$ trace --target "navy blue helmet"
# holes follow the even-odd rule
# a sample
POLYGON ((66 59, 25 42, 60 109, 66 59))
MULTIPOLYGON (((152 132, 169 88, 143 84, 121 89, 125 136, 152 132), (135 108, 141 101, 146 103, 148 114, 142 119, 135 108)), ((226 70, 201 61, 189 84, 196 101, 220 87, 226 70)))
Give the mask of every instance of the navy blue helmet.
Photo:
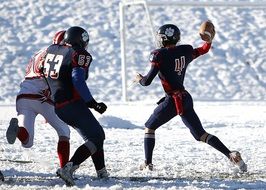
POLYGON ((180 39, 180 32, 179 28, 175 25, 171 24, 165 24, 160 27, 157 32, 157 39, 159 47, 166 47, 168 45, 176 45, 177 43, 180 39))
POLYGON ((78 26, 72 26, 74 27, 70 27, 65 33, 64 38, 64 42, 65 42, 72 45, 73 46, 79 46, 83 48, 86 48, 89 42, 89 36, 88 32, 84 29, 78 26))

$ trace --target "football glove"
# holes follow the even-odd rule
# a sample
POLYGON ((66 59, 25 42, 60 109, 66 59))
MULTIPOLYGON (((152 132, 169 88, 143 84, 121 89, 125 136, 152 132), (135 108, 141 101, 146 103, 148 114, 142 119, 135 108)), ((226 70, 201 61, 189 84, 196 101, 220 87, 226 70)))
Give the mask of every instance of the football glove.
POLYGON ((136 74, 134 81, 133 79, 133 83, 139 82, 143 77, 141 74, 137 73, 137 76, 136 74))
POLYGON ((102 114, 106 111, 107 107, 103 102, 98 103, 98 101, 97 103, 94 99, 90 101, 85 104, 90 108, 94 108, 93 109, 101 114, 102 114))

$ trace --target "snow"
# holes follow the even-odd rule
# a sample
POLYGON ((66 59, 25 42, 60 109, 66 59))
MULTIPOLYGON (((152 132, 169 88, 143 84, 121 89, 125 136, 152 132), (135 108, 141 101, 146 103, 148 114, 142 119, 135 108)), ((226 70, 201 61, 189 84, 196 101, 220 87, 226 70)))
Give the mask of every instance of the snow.
MULTIPOLYGON (((154 47, 150 29, 142 6, 126 6, 127 52, 126 56, 128 61, 127 76, 129 102, 122 102, 121 75, 119 16, 119 0, 71 0, 53 1, 31 0, 27 1, 16 0, 14 1, 1 1, 0 6, 0 87, 0 141, 1 145, 0 168, 7 180, 0 185, 0 189, 53 189, 109 189, 113 190, 132 189, 237 189, 266 189, 266 74, 266 12, 264 7, 260 9, 224 7, 217 8, 177 7, 149 7, 154 24, 154 30, 160 25, 173 22, 181 29, 181 43, 189 43, 196 47, 202 43, 198 34, 199 25, 203 20, 211 19, 217 28, 212 50, 206 55, 191 63, 188 69, 184 84, 195 100, 195 107, 204 127, 209 133, 214 134, 232 150, 239 150, 248 166, 248 173, 240 174, 223 155, 204 143, 195 141, 178 116, 156 131, 156 144, 154 154, 155 172, 142 172, 137 169, 144 159, 143 142, 144 133, 143 126, 155 107, 157 101, 164 95, 158 78, 154 80, 152 85, 146 88, 130 84, 136 72, 144 74, 149 70, 149 53, 154 47), (55 131, 45 122, 41 116, 37 116, 34 146, 29 149, 22 148, 17 140, 13 146, 7 143, 5 133, 10 119, 16 116, 15 99, 29 59, 33 53, 49 45, 55 32, 74 25, 80 25, 90 32, 90 51, 94 59, 91 66, 88 84, 96 100, 105 101, 109 109, 102 115, 94 113, 96 117, 104 127, 106 135, 105 145, 106 165, 112 178, 106 181, 94 178, 96 174, 90 158, 84 162, 76 173, 77 178, 75 187, 66 187, 63 181, 54 174, 59 165, 56 153, 57 137, 55 131)), ((71 128, 71 156, 77 147, 84 143, 76 131, 71 128)), ((254 0, 250 2, 265 2, 254 0)))
MULTIPOLYGON (((115 104, 109 103, 107 112, 103 115, 94 113, 104 127, 106 135, 105 145, 106 165, 108 170, 113 178, 107 181, 94 179, 96 174, 90 158, 83 163, 76 173, 76 186, 68 189, 186 189, 265 189, 266 183, 265 144, 266 102, 199 102, 195 101, 195 108, 205 128, 208 132, 217 136, 232 150, 239 150, 248 165, 248 174, 242 174, 220 153, 204 143, 195 141, 178 116, 156 131, 156 145, 154 153, 154 162, 156 170, 152 172, 142 172, 137 169, 144 159, 143 144, 143 124, 149 116, 155 105, 142 102, 137 102, 133 104, 115 104)), ((14 145, 7 144, 5 137, 5 131, 9 121, 7 118, 16 114, 13 106, 1 106, 5 111, 1 117, 1 168, 6 177, 7 182, 1 185, 1 189, 57 189, 66 188, 63 181, 55 177, 55 172, 58 167, 58 161, 56 155, 57 136, 52 128, 44 122, 43 117, 38 117, 36 122, 35 145, 30 149, 23 149, 17 140, 14 145), (16 160, 31 163, 15 163, 16 160)), ((75 130, 71 130, 71 154, 83 142, 75 130)))

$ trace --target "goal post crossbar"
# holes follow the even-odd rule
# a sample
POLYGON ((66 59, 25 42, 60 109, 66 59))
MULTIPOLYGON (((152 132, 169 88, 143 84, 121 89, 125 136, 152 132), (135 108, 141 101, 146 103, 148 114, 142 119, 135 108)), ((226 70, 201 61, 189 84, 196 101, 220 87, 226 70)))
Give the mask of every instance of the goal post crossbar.
POLYGON ((120 3, 124 6, 140 4, 146 4, 149 6, 173 6, 181 5, 179 6, 206 7, 240 7, 245 8, 243 7, 250 8, 265 8, 266 6, 266 1, 254 2, 242 2, 238 1, 224 2, 205 2, 181 1, 172 1, 164 2, 153 0, 154 1, 138 0, 125 0, 120 3))
POLYGON ((132 5, 143 5, 145 10, 145 13, 149 22, 154 43, 155 43, 155 33, 153 30, 153 23, 150 15, 149 8, 151 6, 180 6, 185 7, 183 6, 199 8, 210 7, 225 7, 248 8, 255 8, 257 9, 266 8, 266 1, 254 2, 233 2, 235 1, 229 2, 203 2, 181 1, 173 1, 163 2, 155 0, 151 1, 143 0, 122 0, 119 4, 120 26, 120 47, 121 63, 121 67, 122 89, 122 101, 127 101, 127 88, 126 78, 127 80, 126 71, 126 44, 125 21, 125 7, 132 5))

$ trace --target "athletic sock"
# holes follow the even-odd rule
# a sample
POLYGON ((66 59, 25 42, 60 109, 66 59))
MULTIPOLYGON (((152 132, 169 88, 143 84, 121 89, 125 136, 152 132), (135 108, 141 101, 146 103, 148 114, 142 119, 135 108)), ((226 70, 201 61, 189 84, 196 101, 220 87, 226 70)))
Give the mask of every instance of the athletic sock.
POLYGON ((19 127, 19 131, 18 132, 17 137, 21 142, 22 144, 26 144, 27 143, 29 139, 29 135, 26 129, 27 128, 21 127, 19 127))
POLYGON ((77 149, 72 157, 69 162, 73 162, 73 166, 78 165, 79 165, 83 162, 90 156, 91 156, 91 152, 90 151, 84 143, 83 145, 82 145, 77 149))
POLYGON ((100 150, 96 152, 91 156, 96 170, 97 171, 105 167, 104 151, 103 149, 101 150, 100 150))
POLYGON ((144 140, 144 144, 145 156, 145 160, 146 164, 148 164, 152 163, 152 157, 153 151, 155 144, 155 134, 153 133, 145 133, 144 140))
POLYGON ((70 146, 69 141, 58 141, 57 150, 59 160, 60 164, 60 167, 63 168, 68 161, 69 160, 70 146))
POLYGON ((230 151, 219 139, 215 136, 211 135, 211 137, 207 140, 206 144, 207 142, 208 144, 222 153, 227 157, 229 158, 229 155, 230 151))

